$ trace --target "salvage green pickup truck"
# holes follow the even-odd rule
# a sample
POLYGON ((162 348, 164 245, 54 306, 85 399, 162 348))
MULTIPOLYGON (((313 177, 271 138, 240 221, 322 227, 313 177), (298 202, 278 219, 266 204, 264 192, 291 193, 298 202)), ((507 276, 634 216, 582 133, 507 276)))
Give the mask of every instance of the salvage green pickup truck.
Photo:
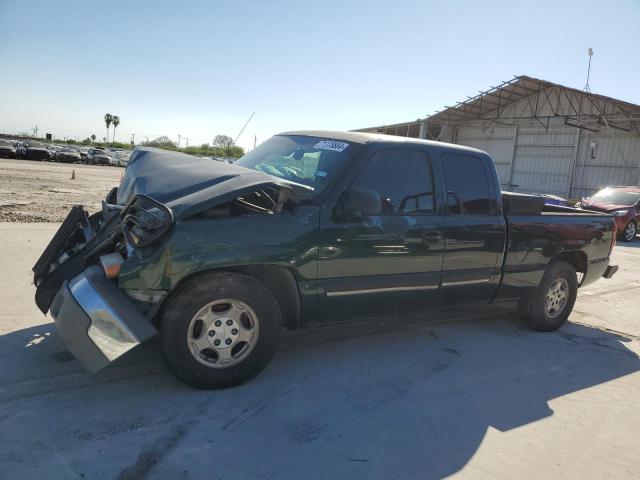
POLYGON ((275 353, 282 327, 291 329, 379 315, 400 314, 450 305, 512 302, 524 324, 537 331, 552 331, 562 326, 572 310, 579 287, 617 272, 609 261, 615 238, 614 219, 609 215, 544 204, 543 197, 502 192, 491 157, 480 150, 431 141, 373 134, 303 131, 277 135, 232 164, 149 148, 135 149, 119 187, 111 190, 99 212, 89 215, 81 205, 73 208, 33 269, 37 304, 44 313, 50 310, 64 344, 90 373, 97 372, 159 331, 162 353, 170 370, 185 383, 200 388, 217 388, 243 383, 263 370, 275 353))

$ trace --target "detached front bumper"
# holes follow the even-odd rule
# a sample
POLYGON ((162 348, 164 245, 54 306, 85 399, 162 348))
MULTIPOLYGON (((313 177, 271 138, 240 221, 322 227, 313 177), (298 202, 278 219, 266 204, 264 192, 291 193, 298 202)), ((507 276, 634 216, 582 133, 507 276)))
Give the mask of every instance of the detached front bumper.
POLYGON ((63 343, 89 373, 95 373, 108 365, 122 355, 157 333, 149 320, 137 309, 132 300, 128 297, 113 283, 107 279, 100 267, 91 266, 78 275, 64 282, 52 302, 50 310, 63 343))

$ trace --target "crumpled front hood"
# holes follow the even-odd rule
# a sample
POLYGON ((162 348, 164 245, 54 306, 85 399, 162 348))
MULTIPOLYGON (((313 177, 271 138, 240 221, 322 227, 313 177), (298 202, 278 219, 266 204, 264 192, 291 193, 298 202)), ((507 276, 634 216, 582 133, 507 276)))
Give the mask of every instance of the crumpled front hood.
POLYGON ((175 218, 184 218, 232 200, 259 188, 272 187, 280 187, 292 190, 310 190, 308 187, 274 177, 270 175, 232 164, 165 150, 147 147, 136 147, 130 158, 117 193, 117 204, 125 205, 134 194, 144 194, 164 204, 171 209, 175 218))

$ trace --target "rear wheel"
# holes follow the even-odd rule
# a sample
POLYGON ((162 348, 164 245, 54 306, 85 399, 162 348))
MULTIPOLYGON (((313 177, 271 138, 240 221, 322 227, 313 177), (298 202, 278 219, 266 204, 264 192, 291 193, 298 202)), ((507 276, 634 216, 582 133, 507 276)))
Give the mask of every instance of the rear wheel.
POLYGON ((555 331, 564 324, 572 310, 577 296, 578 283, 574 267, 565 261, 559 261, 549 264, 541 282, 533 296, 521 300, 518 305, 518 312, 520 320, 529 328, 536 331, 555 331))
POLYGON ((637 226, 635 222, 634 221, 630 221, 626 226, 622 233, 621 239, 629 243, 635 239, 637 231, 637 226))
POLYGON ((198 276, 187 282, 168 300, 163 310, 160 330, 163 356, 170 370, 182 381, 196 388, 221 388, 241 384, 252 378, 265 368, 277 349, 281 325, 281 314, 278 304, 269 290, 257 280, 248 276, 225 272, 218 272, 198 276))

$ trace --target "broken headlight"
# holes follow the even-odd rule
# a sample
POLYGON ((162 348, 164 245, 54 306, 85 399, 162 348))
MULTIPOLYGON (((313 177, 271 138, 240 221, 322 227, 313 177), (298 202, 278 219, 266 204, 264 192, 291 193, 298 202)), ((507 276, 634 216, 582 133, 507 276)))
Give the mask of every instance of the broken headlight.
POLYGON ((122 225, 122 231, 127 242, 131 246, 135 248, 143 247, 150 244, 158 239, 167 232, 173 222, 173 216, 170 210, 163 204, 143 194, 136 194, 130 201, 121 214, 123 218, 122 225))

